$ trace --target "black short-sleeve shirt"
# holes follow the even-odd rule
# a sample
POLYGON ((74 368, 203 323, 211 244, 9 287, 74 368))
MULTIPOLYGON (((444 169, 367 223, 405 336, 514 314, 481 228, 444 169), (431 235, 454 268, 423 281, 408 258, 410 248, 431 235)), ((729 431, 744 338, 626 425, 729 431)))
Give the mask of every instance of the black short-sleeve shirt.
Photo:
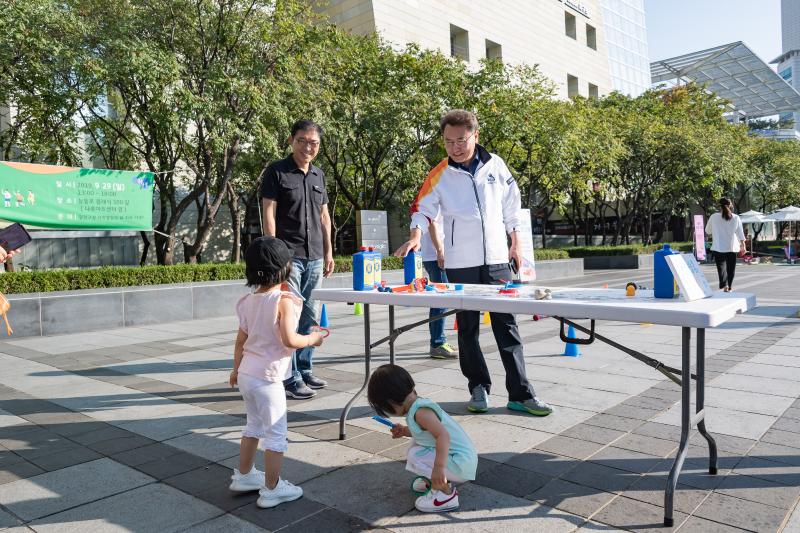
POLYGON ((284 159, 272 163, 264 170, 261 192, 261 197, 276 201, 276 236, 284 241, 294 252, 295 257, 312 260, 323 258, 323 234, 320 214, 322 206, 328 203, 324 172, 316 166, 311 165, 307 174, 299 169, 291 154, 284 159))

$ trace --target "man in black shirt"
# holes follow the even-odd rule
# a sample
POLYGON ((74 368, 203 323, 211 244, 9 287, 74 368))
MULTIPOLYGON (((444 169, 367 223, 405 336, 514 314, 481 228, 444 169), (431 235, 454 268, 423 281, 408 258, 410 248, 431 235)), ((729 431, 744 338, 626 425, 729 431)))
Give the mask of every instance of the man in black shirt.
MULTIPOLYGON (((305 299, 297 333, 308 334, 317 321, 316 303, 311 297, 312 291, 320 285, 322 276, 327 277, 332 273, 334 265, 331 242, 331 225, 324 173, 311 163, 318 153, 322 134, 321 126, 309 120, 299 120, 292 127, 290 141, 292 153, 284 159, 271 163, 264 171, 261 189, 264 233, 282 239, 294 253, 292 271, 289 280, 290 286, 305 299)), ((287 397, 301 399, 312 398, 315 394, 314 389, 324 388, 328 383, 312 374, 312 363, 313 347, 296 350, 293 358, 291 378, 284 382, 287 397)))

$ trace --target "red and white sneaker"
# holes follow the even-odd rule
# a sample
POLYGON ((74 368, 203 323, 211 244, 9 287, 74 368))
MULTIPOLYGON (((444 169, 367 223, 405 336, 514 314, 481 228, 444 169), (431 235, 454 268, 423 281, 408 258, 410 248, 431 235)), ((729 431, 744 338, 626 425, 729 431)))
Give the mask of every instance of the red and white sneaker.
POLYGON ((427 493, 417 498, 415 504, 416 509, 421 512, 431 513, 438 512, 446 512, 456 510, 459 506, 458 493, 455 487, 452 487, 452 492, 448 494, 438 490, 431 490, 427 493))

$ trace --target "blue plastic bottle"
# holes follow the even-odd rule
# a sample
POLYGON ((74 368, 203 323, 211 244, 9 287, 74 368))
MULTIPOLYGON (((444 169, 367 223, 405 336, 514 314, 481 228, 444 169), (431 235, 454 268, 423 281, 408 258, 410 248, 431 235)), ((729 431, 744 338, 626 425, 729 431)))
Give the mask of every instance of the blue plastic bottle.
POLYGON ((352 259, 353 283, 353 289, 359 291, 373 289, 372 272, 373 266, 371 258, 366 247, 361 247, 359 252, 353 254, 352 259))
POLYGON ((410 251, 404 259, 404 283, 408 284, 412 282, 416 279, 424 277, 424 268, 421 253, 414 251, 410 251))
POLYGON ((382 256, 381 252, 374 249, 374 247, 369 247, 369 252, 371 255, 373 263, 373 284, 380 286, 382 279, 382 256))
POLYGON ((654 296, 657 298, 674 298, 675 294, 675 281, 672 273, 666 260, 666 256, 680 253, 671 249, 669 244, 664 244, 662 249, 654 252, 654 296))

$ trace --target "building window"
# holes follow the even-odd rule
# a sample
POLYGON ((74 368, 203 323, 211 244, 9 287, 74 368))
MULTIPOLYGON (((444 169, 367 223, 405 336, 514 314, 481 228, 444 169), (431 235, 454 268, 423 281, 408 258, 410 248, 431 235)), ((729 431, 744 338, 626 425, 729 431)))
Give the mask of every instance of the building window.
POLYGON ((469 62, 469 45, 468 32, 465 30, 451 24, 450 27, 450 34, 451 56, 469 62))
POLYGON ((594 50, 597 50, 596 30, 592 25, 586 24, 586 42, 588 47, 594 50))
POLYGON ((486 59, 495 59, 502 60, 502 46, 499 44, 494 42, 487 39, 485 42, 486 54, 486 59))
POLYGON ((579 82, 577 77, 569 74, 567 76, 567 93, 569 98, 579 95, 579 82))
POLYGON ((599 93, 598 86, 594 84, 590 83, 588 85, 588 93, 590 98, 594 98, 595 99, 599 98, 599 93))
POLYGON ((577 32, 576 17, 568 12, 565 12, 565 31, 567 36, 573 39, 577 39, 577 32))
POLYGON ((792 77, 792 69, 793 68, 789 67, 780 72, 780 76, 785 80, 788 82, 791 81, 792 77))

